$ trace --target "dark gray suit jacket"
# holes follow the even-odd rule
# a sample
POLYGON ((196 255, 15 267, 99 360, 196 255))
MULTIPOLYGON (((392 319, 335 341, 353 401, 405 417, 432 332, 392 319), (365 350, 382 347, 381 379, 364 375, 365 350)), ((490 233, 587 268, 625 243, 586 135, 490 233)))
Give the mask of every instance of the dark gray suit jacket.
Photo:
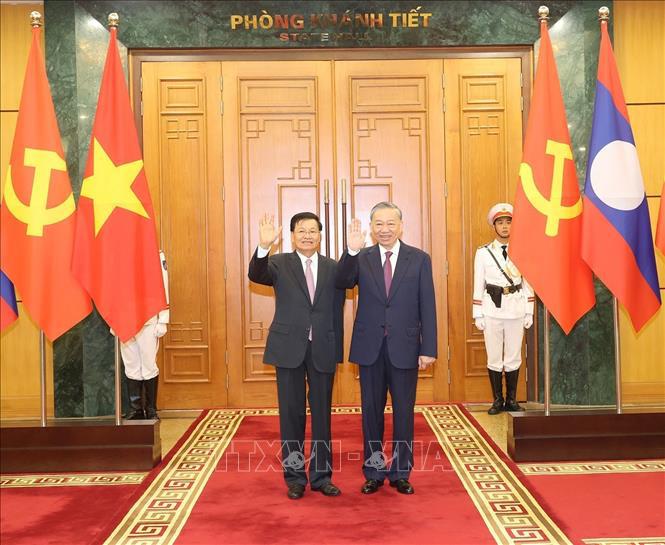
POLYGON ((296 252, 279 254, 259 259, 255 251, 249 266, 249 279, 259 284, 273 286, 275 294, 275 312, 268 337, 264 357, 264 363, 286 368, 295 368, 303 363, 308 342, 309 328, 312 327, 312 355, 315 368, 322 372, 333 373, 336 369, 336 364, 343 361, 343 306, 345 298, 345 290, 335 288, 337 262, 319 254, 315 296, 313 304, 310 299, 301 261, 296 252))

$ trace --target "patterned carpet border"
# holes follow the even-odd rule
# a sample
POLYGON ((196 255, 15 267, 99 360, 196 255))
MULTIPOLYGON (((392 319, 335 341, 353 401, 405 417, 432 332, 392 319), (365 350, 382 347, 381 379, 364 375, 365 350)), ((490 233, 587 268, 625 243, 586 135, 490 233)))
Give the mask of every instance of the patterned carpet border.
MULTIPOLYGON (((476 428, 463 409, 455 405, 417 406, 416 411, 424 416, 489 530, 498 544, 513 545, 539 544, 571 545, 570 540, 551 519, 488 441, 476 428)), ((172 545, 180 533, 206 484, 245 416, 278 416, 278 409, 212 409, 202 418, 105 541, 105 545, 172 545)), ((360 414, 359 407, 335 407, 332 414, 360 414)))
POLYGON ((557 475, 602 474, 631 473, 654 473, 665 472, 665 460, 656 460, 625 461, 615 462, 576 462, 554 463, 530 463, 518 464, 518 466, 523 473, 528 476, 557 475))
POLYGON ((0 475, 0 489, 27 488, 64 487, 79 486, 106 486, 129 485, 139 485, 145 478, 148 473, 142 472, 133 472, 119 473, 84 474, 22 474, 0 475))
POLYGON ((105 545, 152 545, 171 544, 176 540, 213 471, 245 416, 250 415, 269 415, 276 414, 276 410, 210 410, 201 420, 131 508, 105 541, 105 545))
POLYGON ((455 405, 425 407, 422 412, 477 509, 498 544, 514 545, 531 544, 571 545, 571 541, 555 523, 469 419, 461 408, 455 405))
POLYGON ((665 545, 665 537, 634 537, 632 538, 609 538, 587 539, 581 540, 587 545, 665 545))

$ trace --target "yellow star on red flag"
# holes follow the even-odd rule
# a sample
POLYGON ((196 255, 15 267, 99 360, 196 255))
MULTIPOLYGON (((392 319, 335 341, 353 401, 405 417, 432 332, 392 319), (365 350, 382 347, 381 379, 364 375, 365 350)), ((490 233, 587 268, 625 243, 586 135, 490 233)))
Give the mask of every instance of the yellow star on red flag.
POLYGON ((82 181, 81 196, 93 200, 95 236, 99 234, 100 230, 116 208, 122 208, 146 218, 149 216, 140 200, 134 192, 131 186, 143 167, 143 163, 141 159, 127 163, 116 165, 96 137, 93 141, 93 150, 94 170, 93 174, 82 181))

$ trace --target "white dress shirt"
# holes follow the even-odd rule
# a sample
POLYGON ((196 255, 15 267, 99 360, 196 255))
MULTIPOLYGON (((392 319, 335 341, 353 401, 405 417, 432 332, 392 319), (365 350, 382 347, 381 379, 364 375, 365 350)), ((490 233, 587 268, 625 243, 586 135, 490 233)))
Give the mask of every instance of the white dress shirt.
MULTIPOLYGON (((394 276, 395 268, 397 263, 398 255, 400 247, 400 242, 398 238, 390 250, 386 248, 379 244, 379 247, 381 259, 382 268, 385 264, 386 254, 387 250, 392 252, 392 254, 390 257, 392 276, 394 276)), ((358 255, 359 251, 348 249, 348 255, 353 256, 358 255)))
MULTIPOLYGON (((311 268, 313 276, 315 289, 317 284, 318 264, 318 253, 315 253, 309 258, 297 251, 296 252, 301 261, 301 264, 303 268, 303 273, 307 272, 306 271, 306 260, 311 258, 311 268)), ((257 258, 261 259, 265 257, 270 253, 270 249, 264 249, 259 245, 257 248, 257 258)))

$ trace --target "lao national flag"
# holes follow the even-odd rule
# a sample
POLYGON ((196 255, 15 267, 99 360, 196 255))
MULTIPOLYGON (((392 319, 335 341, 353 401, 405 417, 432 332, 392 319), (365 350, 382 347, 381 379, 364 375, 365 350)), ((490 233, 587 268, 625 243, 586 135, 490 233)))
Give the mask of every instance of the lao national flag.
POLYGON ((0 269, 0 331, 3 331, 18 319, 18 311, 14 287, 12 283, 6 275, 0 269))
POLYGON ((661 304, 648 207, 634 139, 606 24, 602 23, 597 85, 585 185, 582 252, 584 258, 594 272, 627 310, 636 331, 640 330, 659 308, 661 304))

